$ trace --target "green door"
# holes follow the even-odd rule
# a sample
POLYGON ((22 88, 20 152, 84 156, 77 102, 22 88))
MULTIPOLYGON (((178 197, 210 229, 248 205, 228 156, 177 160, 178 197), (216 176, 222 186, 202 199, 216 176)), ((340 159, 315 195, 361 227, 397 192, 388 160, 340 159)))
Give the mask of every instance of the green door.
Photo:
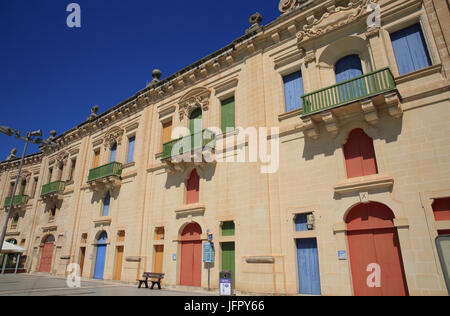
POLYGON ((232 278, 233 288, 235 288, 236 281, 235 274, 235 244, 234 242, 230 242, 228 243, 223 243, 221 244, 222 248, 222 264, 221 271, 230 270, 232 271, 232 278))

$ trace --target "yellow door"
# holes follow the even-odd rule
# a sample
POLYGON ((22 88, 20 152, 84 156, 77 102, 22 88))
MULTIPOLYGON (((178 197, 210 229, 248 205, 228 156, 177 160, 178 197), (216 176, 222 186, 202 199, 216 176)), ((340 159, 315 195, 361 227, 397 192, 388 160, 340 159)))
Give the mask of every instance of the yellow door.
POLYGON ((159 273, 163 273, 163 262, 164 246, 155 246, 155 254, 154 271, 152 272, 159 273))

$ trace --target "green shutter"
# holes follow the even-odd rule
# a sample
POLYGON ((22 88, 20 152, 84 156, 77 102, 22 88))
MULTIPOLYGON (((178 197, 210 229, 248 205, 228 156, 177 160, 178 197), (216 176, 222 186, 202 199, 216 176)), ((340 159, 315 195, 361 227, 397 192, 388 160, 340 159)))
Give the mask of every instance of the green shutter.
POLYGON ((224 222, 222 225, 222 236, 234 236, 235 234, 235 226, 234 222, 224 222))
POLYGON ((227 132, 227 130, 231 129, 235 130, 235 98, 233 97, 222 102, 221 111, 221 128, 223 133, 227 132))

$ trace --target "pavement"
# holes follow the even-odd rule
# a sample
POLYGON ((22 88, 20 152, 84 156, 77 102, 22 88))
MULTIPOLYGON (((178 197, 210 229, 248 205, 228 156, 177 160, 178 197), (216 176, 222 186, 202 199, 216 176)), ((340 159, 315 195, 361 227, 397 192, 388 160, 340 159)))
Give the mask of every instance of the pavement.
POLYGON ((190 296, 214 296, 218 294, 200 290, 184 289, 180 290, 174 289, 165 289, 163 284, 163 290, 154 290, 143 288, 139 289, 133 285, 118 282, 91 280, 81 280, 81 288, 69 288, 66 283, 66 279, 46 275, 24 274, 19 274, 15 275, 0 275, 0 296, 190 296))

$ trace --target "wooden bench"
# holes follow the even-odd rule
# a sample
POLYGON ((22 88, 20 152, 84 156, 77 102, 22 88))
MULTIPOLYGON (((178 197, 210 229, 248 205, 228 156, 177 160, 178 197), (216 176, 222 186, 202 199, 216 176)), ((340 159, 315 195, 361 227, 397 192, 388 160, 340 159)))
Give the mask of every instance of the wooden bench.
POLYGON ((142 284, 145 284, 146 288, 150 287, 148 285, 149 278, 152 283, 151 289, 154 289, 155 284, 157 284, 160 291, 161 289, 161 281, 164 277, 165 274, 161 273, 158 273, 144 272, 142 277, 143 278, 137 281, 139 281, 139 285, 138 288, 141 288, 142 284))

